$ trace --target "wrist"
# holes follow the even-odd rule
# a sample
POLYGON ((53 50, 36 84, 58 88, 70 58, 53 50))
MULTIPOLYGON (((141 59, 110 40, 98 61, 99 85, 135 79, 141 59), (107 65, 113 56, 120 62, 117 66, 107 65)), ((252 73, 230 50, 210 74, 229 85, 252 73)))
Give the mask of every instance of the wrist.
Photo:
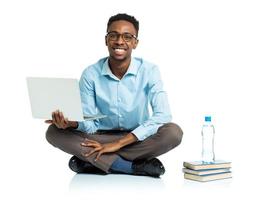
POLYGON ((133 143, 137 141, 137 139, 133 133, 128 133, 127 135, 117 141, 117 146, 118 144, 120 148, 121 148, 128 145, 133 143))
POLYGON ((69 127, 72 128, 77 129, 78 127, 78 122, 74 121, 69 121, 69 127))
POLYGON ((116 142, 116 146, 117 145, 120 150, 124 145, 122 141, 123 140, 119 140, 116 142))

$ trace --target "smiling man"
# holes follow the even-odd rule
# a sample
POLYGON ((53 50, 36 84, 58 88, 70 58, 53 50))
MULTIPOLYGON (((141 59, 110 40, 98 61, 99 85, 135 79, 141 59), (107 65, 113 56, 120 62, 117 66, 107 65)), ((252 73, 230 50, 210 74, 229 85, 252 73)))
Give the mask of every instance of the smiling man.
POLYGON ((69 166, 75 173, 98 173, 102 174, 115 173, 120 173, 158 177, 164 173, 165 169, 162 163, 156 157, 165 153, 179 145, 181 141, 183 133, 180 127, 171 121, 171 115, 167 97, 164 90, 158 67, 140 58, 131 57, 133 49, 137 49, 138 41, 139 22, 134 17, 126 14, 117 14, 109 19, 107 26, 107 33, 105 37, 105 42, 109 52, 109 56, 101 59, 96 63, 86 68, 82 74, 80 81, 80 88, 84 115, 91 115, 99 113, 109 116, 102 119, 80 122, 70 121, 59 111, 54 111, 52 115, 52 120, 45 121, 51 124, 46 133, 46 137, 49 143, 74 156, 69 160, 69 166), (149 103, 152 110, 152 115, 149 114, 149 103))

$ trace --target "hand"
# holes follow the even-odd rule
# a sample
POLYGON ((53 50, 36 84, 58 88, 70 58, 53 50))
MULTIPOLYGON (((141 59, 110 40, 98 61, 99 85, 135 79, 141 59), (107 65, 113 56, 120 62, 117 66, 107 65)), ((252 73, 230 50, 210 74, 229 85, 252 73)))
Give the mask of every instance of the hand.
POLYGON ((77 122, 73 121, 69 121, 68 118, 65 118, 62 112, 58 110, 57 110, 52 113, 52 120, 46 120, 45 123, 55 124, 57 128, 64 129, 71 127, 76 128, 77 126, 77 122))
POLYGON ((114 142, 110 143, 102 144, 94 140, 85 139, 85 143, 81 143, 82 146, 90 147, 94 147, 93 148, 89 153, 83 154, 87 157, 91 155, 96 152, 98 152, 97 156, 96 157, 95 161, 97 161, 102 154, 107 153, 114 152, 118 151, 121 147, 119 143, 118 142, 114 142))

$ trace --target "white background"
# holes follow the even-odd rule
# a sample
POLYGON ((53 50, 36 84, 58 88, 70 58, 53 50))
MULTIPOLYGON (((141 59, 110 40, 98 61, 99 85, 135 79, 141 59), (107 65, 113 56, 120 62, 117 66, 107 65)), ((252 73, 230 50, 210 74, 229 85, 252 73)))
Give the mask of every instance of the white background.
POLYGON ((202 199, 233 198, 256 199, 255 187, 256 173, 256 101, 256 88, 257 82, 255 69, 257 65, 257 2, 248 0, 217 0, 143 1, 135 0, 125 1, 47 0, 41 1, 37 0, 0 0, 0 48, 1 134, 0 145, 1 161, 0 168, 1 188, 0 199, 100 199, 104 198, 123 199, 137 199, 141 198, 154 199, 202 199), (83 69, 108 54, 104 41, 106 26, 109 17, 120 12, 125 12, 135 16, 140 22, 139 38, 140 42, 133 56, 142 57, 159 65, 166 90, 168 94, 174 122, 178 123, 184 131, 183 142, 178 148, 160 157, 166 168, 167 172, 160 180, 144 177, 110 175, 106 176, 77 176, 66 167, 70 156, 54 148, 47 143, 44 135, 47 125, 40 120, 32 119, 26 85, 25 77, 32 76, 64 77, 79 78, 83 69), (184 180, 181 170, 183 161, 200 159, 201 137, 200 132, 205 114, 212 114, 216 131, 216 158, 232 161, 233 179, 204 183, 205 184, 184 180))

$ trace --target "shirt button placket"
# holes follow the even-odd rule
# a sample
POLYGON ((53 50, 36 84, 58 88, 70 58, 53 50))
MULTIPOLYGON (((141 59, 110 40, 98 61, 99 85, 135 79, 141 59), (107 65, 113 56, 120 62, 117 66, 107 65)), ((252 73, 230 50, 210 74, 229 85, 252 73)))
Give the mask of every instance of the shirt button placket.
POLYGON ((120 109, 120 99, 119 94, 120 84, 120 80, 117 85, 117 108, 118 114, 117 112, 118 116, 118 127, 120 127, 120 116, 121 118, 120 109))

